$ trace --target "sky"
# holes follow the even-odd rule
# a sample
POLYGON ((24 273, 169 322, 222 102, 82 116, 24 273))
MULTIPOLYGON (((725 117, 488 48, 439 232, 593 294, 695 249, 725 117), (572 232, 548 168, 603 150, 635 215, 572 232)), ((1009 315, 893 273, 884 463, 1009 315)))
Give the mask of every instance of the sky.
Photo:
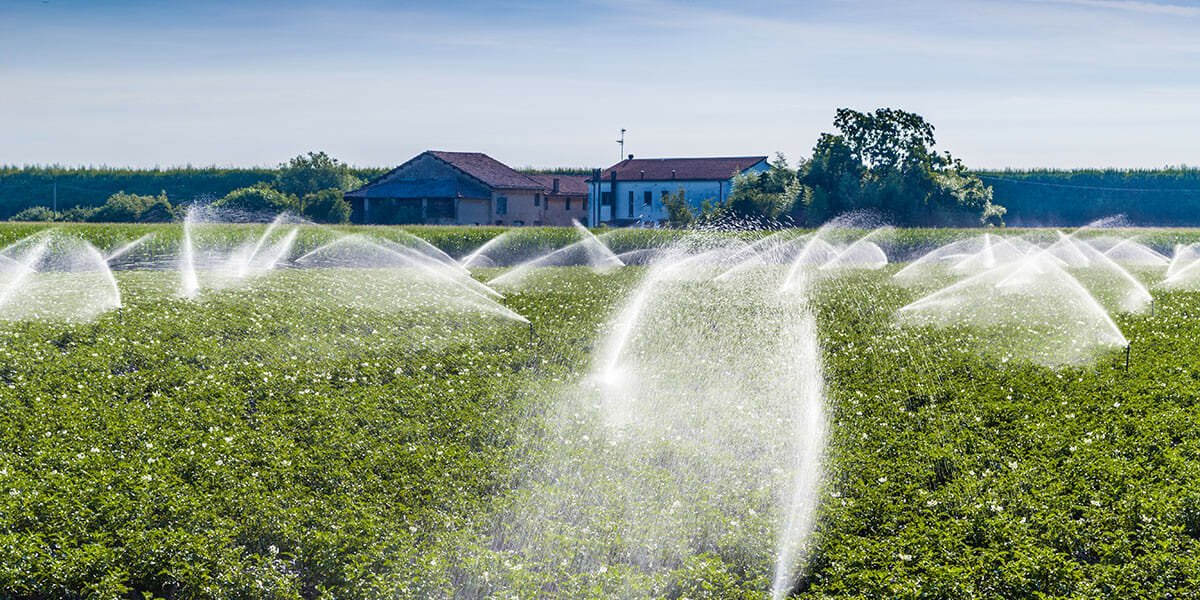
POLYGON ((136 1, 0 0, 0 163, 129 166, 273 166, 306 151, 322 150, 353 165, 391 167, 427 149, 484 152, 514 167, 604 167, 620 159, 619 130, 625 127, 625 151, 641 157, 785 154, 793 163, 809 155, 819 133, 831 131, 836 108, 897 108, 919 113, 935 126, 939 149, 950 151, 972 168, 1097 167, 1137 168, 1200 163, 1200 0, 962 0, 698 1, 653 0, 372 2, 136 1))

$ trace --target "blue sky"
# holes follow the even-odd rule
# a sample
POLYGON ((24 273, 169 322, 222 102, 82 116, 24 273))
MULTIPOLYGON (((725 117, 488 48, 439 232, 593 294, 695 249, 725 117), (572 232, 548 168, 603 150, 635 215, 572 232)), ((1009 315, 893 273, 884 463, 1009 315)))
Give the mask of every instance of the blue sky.
POLYGON ((606 166, 618 159, 617 132, 628 128, 626 151, 647 157, 786 153, 791 159, 805 157, 840 105, 865 110, 887 106, 919 112, 936 126, 939 144, 975 167, 1147 167, 1200 162, 1200 2, 1143 0, 755 1, 592 0, 581 2, 204 2, 0 1, 0 164, 213 165, 273 165, 305 151, 321 149, 353 164, 390 167, 425 149, 484 151, 513 166, 606 166))

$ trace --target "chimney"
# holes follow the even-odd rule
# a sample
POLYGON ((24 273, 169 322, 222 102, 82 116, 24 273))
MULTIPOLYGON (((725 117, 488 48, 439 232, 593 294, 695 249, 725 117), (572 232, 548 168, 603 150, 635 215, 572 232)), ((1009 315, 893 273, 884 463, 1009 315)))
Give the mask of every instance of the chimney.
POLYGON ((630 153, 632 154, 628 154, 628 160, 633 160, 634 158, 634 154, 630 153))
POLYGON ((672 174, 672 180, 676 179, 676 170, 674 169, 673 168, 671 172, 672 174))
POLYGON ((554 178, 553 181, 553 193, 557 194, 558 192, 559 194, 560 179, 558 178, 554 178))
POLYGON ((642 179, 644 179, 645 173, 644 169, 640 171, 641 180, 642 179))

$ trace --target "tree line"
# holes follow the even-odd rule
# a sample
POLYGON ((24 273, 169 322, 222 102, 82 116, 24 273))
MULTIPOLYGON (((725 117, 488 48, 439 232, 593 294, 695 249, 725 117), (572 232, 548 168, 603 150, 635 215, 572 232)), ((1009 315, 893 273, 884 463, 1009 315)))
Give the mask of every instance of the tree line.
MULTIPOLYGON (((836 215, 857 210, 871 210, 893 224, 918 226, 1043 225, 1076 226, 1121 213, 1136 225, 1200 225, 1200 168, 1172 167, 1156 170, 1030 170, 972 171, 947 151, 935 151, 934 126, 915 113, 885 107, 865 113, 841 107, 833 120, 834 132, 820 135, 810 155, 794 168, 779 154, 765 173, 736 175, 732 194, 725 203, 694 206, 675 194, 665 202, 672 226, 734 221, 817 227, 836 215)), ((308 152, 272 169, 189 168, 136 170, 104 168, 0 167, 0 219, 52 221, 168 221, 181 218, 182 206, 201 202, 256 212, 289 210, 319 222, 344 222, 351 213, 341 194, 387 172, 385 168, 353 168, 321 152, 308 152)), ((525 172, 590 172, 584 168, 545 170, 526 168, 525 172)))
POLYGON ((1150 226, 1163 225, 1200 225, 1200 169, 1185 167, 1166 167, 1155 170, 1137 169, 1019 170, 979 171, 975 174, 994 190, 994 194, 1008 209, 1008 223, 1015 226, 1060 225, 1076 226, 1116 215, 1124 215, 1131 224, 1150 226))
POLYGON ((349 223, 351 210, 342 193, 360 187, 365 180, 383 173, 384 169, 355 169, 322 152, 311 152, 294 158, 274 169, 177 169, 140 171, 128 169, 65 169, 57 167, 0 168, 0 197, 11 221, 116 222, 167 222, 182 219, 188 204, 199 203, 218 208, 271 215, 288 210, 319 223, 349 223), (13 212, 24 194, 28 197, 34 190, 41 200, 13 212), (59 206, 67 206, 71 197, 70 209, 55 210, 53 204, 44 202, 48 189, 59 206), (156 184, 161 185, 157 193, 150 191, 156 184))

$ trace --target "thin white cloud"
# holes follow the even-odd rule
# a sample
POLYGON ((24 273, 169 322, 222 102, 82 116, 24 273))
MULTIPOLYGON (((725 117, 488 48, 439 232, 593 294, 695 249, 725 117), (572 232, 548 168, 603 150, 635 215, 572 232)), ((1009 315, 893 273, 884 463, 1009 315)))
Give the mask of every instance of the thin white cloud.
POLYGON ((1048 2, 1086 6, 1109 9, 1155 14, 1190 17, 1200 16, 1200 8, 1192 6, 1166 3, 1159 3, 1136 0, 1045 0, 1048 2))

